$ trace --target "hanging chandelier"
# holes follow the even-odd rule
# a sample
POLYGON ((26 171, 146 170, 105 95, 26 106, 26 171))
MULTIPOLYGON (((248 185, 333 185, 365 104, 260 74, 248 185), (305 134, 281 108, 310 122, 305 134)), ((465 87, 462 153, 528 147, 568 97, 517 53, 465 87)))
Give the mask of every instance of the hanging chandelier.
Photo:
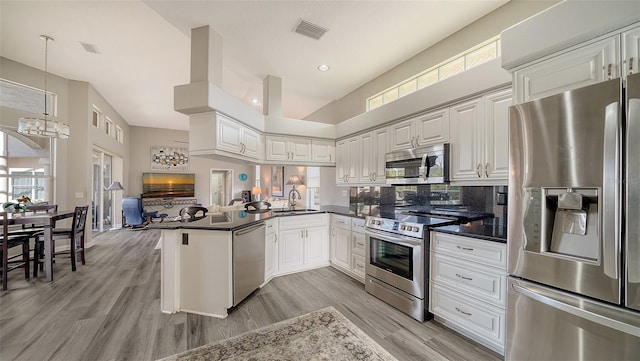
POLYGON ((41 39, 45 40, 44 92, 44 108, 43 117, 22 117, 18 119, 18 132, 25 135, 40 137, 57 138, 69 139, 70 133, 70 129, 68 125, 64 123, 49 119, 48 118, 49 115, 47 105, 47 100, 48 96, 47 89, 47 80, 48 76, 47 67, 48 66, 47 61, 48 41, 54 41, 54 39, 46 35, 40 35, 41 39))

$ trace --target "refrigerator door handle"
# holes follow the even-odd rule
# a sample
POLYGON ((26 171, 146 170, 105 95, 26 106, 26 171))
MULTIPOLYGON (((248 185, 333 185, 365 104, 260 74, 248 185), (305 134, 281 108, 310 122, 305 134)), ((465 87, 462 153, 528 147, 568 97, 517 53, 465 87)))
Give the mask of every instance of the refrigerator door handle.
POLYGON ((609 277, 617 280, 620 276, 620 256, 619 251, 621 243, 621 229, 620 225, 621 221, 621 203, 620 198, 621 166, 621 138, 620 103, 615 102, 606 106, 605 113, 603 159, 607 161, 603 162, 604 172, 602 202, 604 208, 602 229, 603 257, 603 263, 604 273, 609 277))
POLYGON ((640 283, 640 263, 636 261, 640 258, 640 223, 636 220, 640 219, 640 168, 637 160, 632 161, 640 152, 640 142, 637 141, 640 134, 640 99, 636 98, 628 98, 628 105, 626 155, 627 160, 626 169, 626 214, 627 220, 634 220, 626 222, 626 230, 625 234, 626 238, 627 256, 627 278, 629 283, 640 283))
POLYGON ((558 299, 550 292, 545 292, 541 288, 534 291, 520 285, 514 283, 512 287, 515 292, 559 310, 569 313, 577 317, 591 321, 601 325, 607 327, 629 334, 640 337, 640 328, 636 325, 611 318, 599 313, 589 305, 589 301, 575 297, 576 303, 582 307, 575 306, 558 299))

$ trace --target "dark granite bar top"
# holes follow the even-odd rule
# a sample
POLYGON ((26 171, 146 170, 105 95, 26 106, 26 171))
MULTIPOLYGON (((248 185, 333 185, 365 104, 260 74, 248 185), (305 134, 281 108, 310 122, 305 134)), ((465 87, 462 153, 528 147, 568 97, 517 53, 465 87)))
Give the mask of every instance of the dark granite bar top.
MULTIPOLYGON (((345 206, 326 205, 320 207, 316 210, 303 210, 275 209, 253 213, 244 210, 229 212, 210 214, 198 219, 187 221, 165 221, 161 223, 152 223, 147 227, 155 229, 194 229, 228 231, 232 231, 249 226, 258 222, 274 218, 300 215, 324 213, 331 213, 364 219, 367 214, 357 213, 349 207, 345 206)), ((433 227, 431 231, 454 234, 498 242, 506 243, 506 225, 500 226, 498 219, 472 221, 465 224, 433 227)))
POLYGON ((488 222, 483 220, 471 222, 465 224, 434 227, 431 230, 435 232, 439 232, 446 233, 480 239, 503 243, 507 243, 507 228, 506 224, 499 224, 496 219, 493 219, 488 222))

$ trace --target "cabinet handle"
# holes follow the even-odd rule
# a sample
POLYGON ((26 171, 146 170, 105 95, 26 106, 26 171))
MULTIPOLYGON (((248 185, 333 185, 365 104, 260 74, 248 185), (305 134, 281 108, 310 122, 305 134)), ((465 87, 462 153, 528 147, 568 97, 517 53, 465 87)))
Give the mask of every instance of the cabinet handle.
POLYGON ((304 230, 301 230, 301 238, 304 238, 304 230))
POLYGON ((305 230, 305 238, 308 238, 308 230, 305 230))
POLYGON ((470 280, 474 280, 472 278, 463 276, 459 274, 456 273, 456 276, 462 279, 472 281, 470 280))
POLYGON ((481 164, 478 163, 476 169, 476 173, 479 179, 481 176, 481 164))
POLYGON ((374 182, 377 180, 377 173, 375 172, 373 173, 374 179, 373 178, 374 182))
POLYGON ((333 155, 329 154, 329 159, 330 163, 332 160, 332 156, 333 155))
POLYGON ((612 78, 612 64, 609 64, 607 70, 608 81, 609 80, 613 79, 612 78))
POLYGON ((455 246, 459 249, 465 251, 471 251, 475 250, 473 248, 469 248, 460 246, 455 246))
POLYGON ((420 147, 419 138, 417 135, 415 138, 415 145, 416 147, 420 147))
POLYGON ((630 75, 633 74, 633 57, 630 57, 629 62, 628 74, 630 75))
POLYGON ((488 171, 489 163, 486 163, 484 169, 485 177, 489 178, 487 177, 489 177, 488 171))
POLYGON ((275 236, 274 239, 274 243, 278 243, 277 242, 278 239, 277 234, 273 235, 275 236))
POLYGON ((455 307, 456 311, 458 311, 458 312, 463 314, 467 316, 471 316, 473 314, 463 311, 457 307, 455 307))
POLYGON ((357 247, 358 246, 360 246, 364 247, 364 243, 362 243, 356 242, 357 247))

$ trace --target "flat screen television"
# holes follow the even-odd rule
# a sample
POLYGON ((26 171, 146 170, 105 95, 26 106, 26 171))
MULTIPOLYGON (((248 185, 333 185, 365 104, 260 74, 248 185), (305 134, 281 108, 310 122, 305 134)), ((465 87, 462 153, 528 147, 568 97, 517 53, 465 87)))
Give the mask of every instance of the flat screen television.
POLYGON ((195 197, 195 174, 189 173, 143 173, 143 190, 142 197, 145 198, 195 197))

